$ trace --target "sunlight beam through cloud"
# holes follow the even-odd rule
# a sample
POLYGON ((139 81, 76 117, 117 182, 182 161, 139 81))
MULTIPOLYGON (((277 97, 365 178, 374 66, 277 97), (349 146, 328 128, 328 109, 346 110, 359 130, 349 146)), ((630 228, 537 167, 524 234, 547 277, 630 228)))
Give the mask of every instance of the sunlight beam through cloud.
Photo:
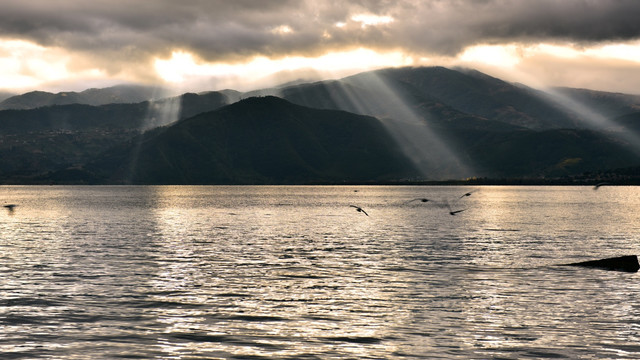
POLYGON ((336 102, 343 109, 353 108, 353 112, 377 117, 400 146, 406 156, 410 158, 425 179, 459 179, 474 176, 474 169, 464 162, 462 154, 456 154, 450 141, 435 132, 428 124, 429 119, 417 114, 399 92, 380 75, 376 71, 351 77, 339 81, 341 91, 329 93, 343 94, 343 98, 335 98, 336 102), (441 175, 435 178, 436 173, 441 175))
POLYGON ((563 108, 577 115, 582 122, 585 128, 597 130, 612 134, 625 142, 630 149, 639 156, 640 154, 640 135, 636 133, 632 130, 627 128, 620 129, 620 125, 611 120, 586 104, 561 93, 555 89, 551 88, 546 88, 545 92, 551 95, 551 100, 563 108))
POLYGON ((0 86, 4 89, 14 89, 19 90, 39 87, 44 84, 59 81, 71 81, 82 78, 87 79, 103 77, 104 73, 98 69, 85 69, 81 71, 73 71, 68 69, 68 65, 72 58, 61 49, 45 47, 28 41, 11 39, 7 40, 0 39, 0 78, 2 82, 0 86))
POLYGON ((369 14, 359 14, 351 16, 351 20, 360 23, 362 28, 366 28, 368 26, 375 26, 385 24, 389 24, 394 22, 394 18, 390 16, 384 16, 369 14))
POLYGON ((311 70, 328 75, 342 75, 355 73, 363 69, 369 70, 386 67, 392 67, 409 65, 413 63, 413 59, 400 52, 381 53, 368 49, 361 48, 348 51, 334 52, 316 57, 293 56, 276 59, 261 56, 242 63, 210 63, 199 61, 190 53, 182 51, 174 51, 169 59, 156 59, 154 63, 156 71, 160 77, 166 81, 177 85, 183 83, 196 82, 209 78, 216 80, 223 87, 233 87, 237 89, 252 90, 251 86, 261 85, 259 81, 271 75, 283 72, 292 72, 306 70, 311 70))

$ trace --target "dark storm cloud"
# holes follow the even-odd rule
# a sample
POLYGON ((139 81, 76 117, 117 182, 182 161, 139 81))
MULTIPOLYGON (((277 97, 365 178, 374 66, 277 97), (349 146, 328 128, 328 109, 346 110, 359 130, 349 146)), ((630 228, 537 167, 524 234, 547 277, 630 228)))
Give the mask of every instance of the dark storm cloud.
POLYGON ((466 46, 480 43, 558 41, 583 43, 640 38, 640 0, 545 0, 411 1, 361 0, 357 1, 287 0, 221 0, 217 1, 197 0, 77 1, 73 0, 3 0, 0 15, 0 33, 5 38, 26 39, 47 46, 58 46, 85 55, 110 72, 116 72, 131 61, 144 62, 155 56, 168 58, 173 50, 187 50, 208 61, 222 61, 260 54, 275 57, 283 55, 318 55, 328 50, 343 49, 358 46, 381 49, 403 48, 407 52, 453 55, 466 46), (353 20, 351 16, 364 13, 394 18, 392 23, 368 26, 353 20), (292 30, 288 34, 272 30, 285 25, 292 30))
POLYGON ((640 13, 640 2, 632 0, 569 0, 557 1, 553 0, 513 1, 489 0, 485 1, 432 1, 423 6, 417 6, 409 12, 404 12, 394 35, 408 47, 416 49, 421 47, 437 53, 452 55, 469 45, 485 43, 523 42, 528 43, 566 41, 577 43, 585 43, 635 39, 640 37, 640 24, 637 20, 640 13), (403 41, 400 34, 407 34, 408 39, 403 41))
POLYGON ((497 3, 492 7, 499 16, 480 16, 481 21, 477 22, 471 29, 476 30, 483 36, 509 39, 522 37, 536 39, 554 38, 585 42, 630 39, 638 37, 640 33, 640 24, 637 19, 640 14, 640 2, 632 0, 583 0, 577 1, 537 1, 497 3))

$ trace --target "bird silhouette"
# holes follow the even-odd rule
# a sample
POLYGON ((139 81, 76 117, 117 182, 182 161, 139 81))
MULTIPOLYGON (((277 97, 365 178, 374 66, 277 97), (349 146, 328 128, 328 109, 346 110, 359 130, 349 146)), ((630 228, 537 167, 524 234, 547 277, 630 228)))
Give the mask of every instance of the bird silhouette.
POLYGON ((17 205, 15 204, 9 204, 2 206, 5 207, 11 215, 14 212, 15 208, 17 205))
POLYGON ((462 199, 461 198, 470 196, 477 190, 473 190, 473 191, 468 192, 460 196, 458 199, 462 199))
POLYGON ((426 202, 430 201, 429 199, 425 198, 418 198, 411 200, 406 202, 406 203, 410 203, 415 201, 426 202))
POLYGON ((361 207, 355 205, 351 205, 349 206, 355 208, 358 212, 362 212, 363 213, 367 216, 369 216, 366 211, 361 208, 361 207))
POLYGON ((446 206, 449 211, 449 214, 453 216, 454 216, 459 213, 466 210, 467 209, 453 210, 448 202, 446 202, 446 206))
POLYGON ((606 182, 600 182, 602 183, 597 183, 593 188, 593 190, 598 190, 601 186, 608 185, 610 184, 606 182))

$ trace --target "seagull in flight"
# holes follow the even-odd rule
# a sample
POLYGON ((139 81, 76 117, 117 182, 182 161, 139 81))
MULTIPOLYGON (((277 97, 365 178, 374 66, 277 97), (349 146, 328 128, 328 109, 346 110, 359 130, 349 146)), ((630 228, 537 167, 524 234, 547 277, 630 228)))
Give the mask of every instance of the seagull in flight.
POLYGON ((458 199, 462 199, 461 198, 470 196, 477 190, 473 190, 473 191, 468 192, 460 196, 458 199))
POLYGON ((2 206, 5 207, 7 209, 10 214, 14 212, 15 208, 18 205, 14 204, 9 204, 2 206))
POLYGON ((406 203, 410 203, 415 201, 426 202, 430 201, 429 199, 425 198, 418 198, 411 200, 406 202, 406 203))
POLYGON ((362 212, 363 213, 367 216, 369 216, 366 211, 361 208, 361 207, 355 205, 351 205, 349 206, 355 208, 358 212, 362 212))
POLYGON ((601 186, 605 185, 609 185, 610 184, 606 182, 602 182, 597 184, 593 187, 593 190, 598 190, 601 186))
POLYGON ((456 214, 466 210, 467 209, 453 210, 452 209, 449 203, 447 201, 446 206, 448 208, 449 212, 450 215, 455 216, 456 214))

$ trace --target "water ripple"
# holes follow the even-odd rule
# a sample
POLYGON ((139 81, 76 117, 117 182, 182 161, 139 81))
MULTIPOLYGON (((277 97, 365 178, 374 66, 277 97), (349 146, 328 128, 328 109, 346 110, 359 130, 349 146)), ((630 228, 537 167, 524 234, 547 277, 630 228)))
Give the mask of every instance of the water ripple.
POLYGON ((605 196, 579 187, 485 187, 464 199, 467 211, 453 217, 439 207, 407 206, 403 200, 422 197, 455 198, 471 189, 456 187, 356 187, 275 187, 0 187, 2 199, 21 204, 19 213, 0 217, 0 354, 7 359, 57 358, 62 359, 98 358, 183 359, 208 358, 243 359, 343 359, 612 358, 640 358, 640 310, 638 274, 560 267, 554 265, 591 258, 640 253, 637 231, 640 220, 640 190, 635 187, 610 188, 605 196), (356 202, 370 211, 370 217, 355 216, 348 205, 356 202))

